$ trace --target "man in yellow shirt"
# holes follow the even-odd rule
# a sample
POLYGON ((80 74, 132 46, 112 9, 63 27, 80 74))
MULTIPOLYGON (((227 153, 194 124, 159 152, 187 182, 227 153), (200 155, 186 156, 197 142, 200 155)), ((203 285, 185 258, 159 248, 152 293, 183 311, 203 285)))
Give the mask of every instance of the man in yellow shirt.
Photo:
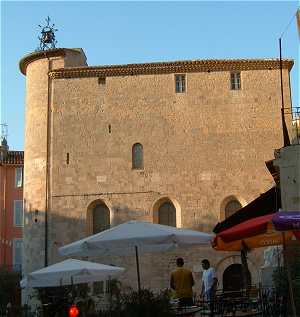
POLYGON ((184 268, 184 262, 183 258, 177 258, 176 262, 177 266, 177 270, 171 273, 170 285, 171 289, 175 290, 176 296, 178 299, 179 297, 179 302, 180 306, 192 306, 193 304, 193 293, 192 288, 194 284, 194 279, 192 273, 189 269, 184 268))

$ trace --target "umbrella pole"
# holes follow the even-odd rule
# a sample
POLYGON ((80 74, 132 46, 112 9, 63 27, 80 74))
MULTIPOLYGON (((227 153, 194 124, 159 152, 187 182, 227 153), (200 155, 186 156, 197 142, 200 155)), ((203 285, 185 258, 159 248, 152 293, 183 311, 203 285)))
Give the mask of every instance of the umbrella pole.
POLYGON ((297 317, 296 309, 295 305, 294 296, 292 285, 292 282, 290 269, 288 261, 286 254, 286 245, 285 234, 283 231, 282 235, 283 239, 283 252, 284 262, 286 266, 288 281, 289 291, 291 303, 293 316, 296 317, 297 317))
POLYGON ((109 275, 109 281, 108 279, 109 287, 109 303, 110 301, 109 305, 109 308, 110 316, 112 316, 112 287, 111 278, 109 275))
POLYGON ((136 263, 137 274, 138 282, 138 292, 140 295, 141 289, 140 275, 139 262, 138 252, 138 248, 136 245, 135 247, 136 263))
POLYGON ((73 276, 71 276, 71 292, 72 300, 72 304, 74 304, 75 297, 74 292, 74 285, 73 276))
POLYGON ((241 257, 242 271, 243 277, 243 286, 247 293, 248 290, 251 286, 251 281, 249 277, 249 271, 247 257, 248 248, 244 242, 242 242, 241 257))

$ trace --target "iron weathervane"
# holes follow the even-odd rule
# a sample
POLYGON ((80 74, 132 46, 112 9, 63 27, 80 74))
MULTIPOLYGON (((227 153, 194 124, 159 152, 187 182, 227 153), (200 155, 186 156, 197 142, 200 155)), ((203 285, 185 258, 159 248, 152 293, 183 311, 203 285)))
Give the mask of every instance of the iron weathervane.
POLYGON ((53 27, 56 25, 52 24, 51 26, 50 22, 50 18, 49 16, 45 19, 46 21, 46 26, 37 25, 41 28, 41 36, 37 37, 40 41, 40 45, 38 49, 36 50, 42 50, 42 51, 50 49, 54 49, 57 42, 55 38, 55 32, 58 31, 58 30, 53 27))

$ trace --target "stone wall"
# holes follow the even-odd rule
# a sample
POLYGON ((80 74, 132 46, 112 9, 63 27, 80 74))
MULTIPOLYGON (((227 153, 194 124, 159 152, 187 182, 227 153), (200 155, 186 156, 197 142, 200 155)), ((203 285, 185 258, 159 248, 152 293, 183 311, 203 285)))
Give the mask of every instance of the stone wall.
MULTIPOLYGON (((111 76, 99 81, 97 77, 79 77, 50 79, 50 86, 47 86, 47 59, 41 59, 28 65, 27 76, 25 169, 25 185, 26 215, 25 234, 27 238, 25 249, 26 273, 43 265, 43 211, 45 207, 45 183, 47 148, 46 126, 47 104, 51 107, 49 122, 48 143, 49 181, 48 187, 49 199, 49 263, 59 261, 58 247, 89 235, 87 223, 88 206, 95 200, 101 200, 109 207, 112 226, 131 219, 155 221, 158 203, 167 198, 172 201, 176 209, 177 226, 210 232, 223 215, 222 206, 227 197, 234 196, 244 205, 272 186, 273 182, 264 162, 273 158, 273 149, 282 146, 280 109, 281 105, 279 69, 249 69, 241 71, 242 90, 230 90, 230 70, 190 72, 186 74, 187 92, 175 93, 174 74, 159 74, 111 76), (132 170, 132 145, 141 142, 144 152, 144 170, 132 170), (35 224, 33 214, 35 209, 39 210, 40 219, 35 224)), ((170 255, 145 256, 144 266, 145 285, 157 288, 163 285, 169 274, 170 255)), ((191 265, 198 264, 204 254, 216 266, 228 255, 211 250, 200 249, 196 252, 184 253, 191 265)), ((127 267, 129 271, 124 279, 132 282, 134 271, 131 258, 113 260, 117 264, 127 267)), ((290 103, 288 70, 284 69, 284 92, 286 105, 290 103)), ((61 58, 56 68, 71 66, 61 58)), ((85 59, 77 57, 75 63, 84 64, 85 59)), ((255 263, 260 263, 260 256, 255 256, 255 263)))
POLYGON ((285 211, 300 211, 300 170, 299 166, 300 158, 300 144, 294 144, 274 151, 275 156, 274 165, 279 167, 280 171, 280 186, 282 201, 282 209, 285 211))
MULTIPOLYGON (((240 256, 239 252, 224 252, 216 251, 209 247, 194 247, 184 250, 179 250, 162 254, 141 255, 139 258, 140 264, 141 283, 142 287, 149 288, 158 291, 169 287, 171 272, 176 269, 176 257, 183 257, 185 262, 185 267, 192 270, 195 281, 194 292, 198 294, 201 292, 201 285, 203 270, 201 264, 202 259, 209 259, 211 266, 215 268, 218 280, 218 288, 222 289, 223 285, 223 272, 229 265, 236 264, 241 264, 240 256)), ((126 268, 125 272, 120 278, 123 290, 130 288, 137 289, 137 278, 135 257, 100 257, 98 258, 89 258, 92 260, 107 264, 113 264, 126 268)), ((253 285, 258 285, 260 280, 260 267, 262 264, 262 250, 252 250, 248 256, 248 263, 253 285)))

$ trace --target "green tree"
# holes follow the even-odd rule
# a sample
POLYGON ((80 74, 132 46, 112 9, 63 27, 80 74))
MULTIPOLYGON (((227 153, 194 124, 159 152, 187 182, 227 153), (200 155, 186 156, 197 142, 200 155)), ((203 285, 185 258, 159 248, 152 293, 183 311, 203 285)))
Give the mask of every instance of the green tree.
POLYGON ((13 305, 15 304, 17 296, 19 290, 20 274, 16 272, 10 271, 4 266, 0 266, 0 309, 5 309, 7 305, 9 302, 13 305))

